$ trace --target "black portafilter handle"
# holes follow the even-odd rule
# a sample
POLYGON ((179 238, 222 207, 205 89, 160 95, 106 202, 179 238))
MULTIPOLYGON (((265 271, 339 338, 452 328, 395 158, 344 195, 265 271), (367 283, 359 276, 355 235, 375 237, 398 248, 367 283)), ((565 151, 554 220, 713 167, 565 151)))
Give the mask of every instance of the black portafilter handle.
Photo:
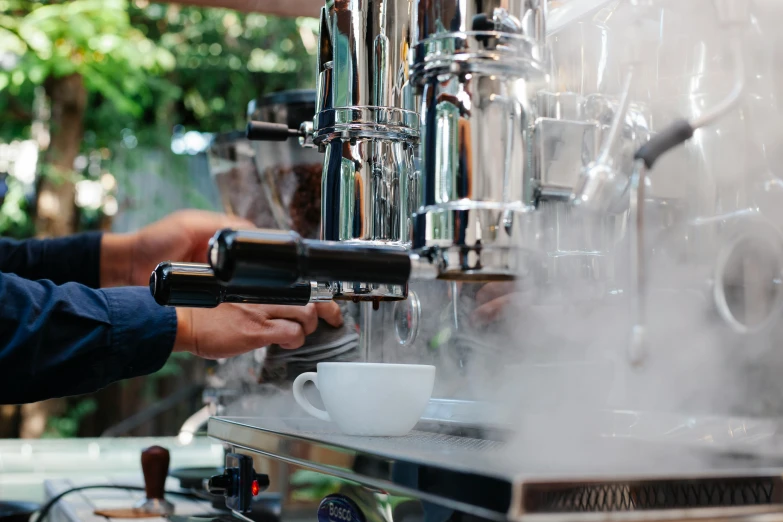
POLYGON ((150 278, 150 291, 159 305, 198 308, 213 308, 223 303, 267 304, 301 306, 307 305, 311 300, 312 288, 310 283, 298 283, 284 287, 263 287, 257 286, 241 288, 231 285, 223 285, 215 276, 208 264, 163 262, 156 267, 150 278))
POLYGON ((411 259, 406 250, 390 247, 370 246, 304 239, 294 232, 262 229, 250 230, 236 230, 226 229, 219 232, 213 237, 209 258, 216 277, 224 283, 241 286, 259 285, 266 286, 289 286, 300 280, 334 281, 397 285, 406 285, 411 275, 411 259))
POLYGON ((290 138, 302 135, 298 129, 290 129, 287 125, 260 121, 251 121, 247 123, 246 132, 246 136, 249 141, 285 141, 290 138))

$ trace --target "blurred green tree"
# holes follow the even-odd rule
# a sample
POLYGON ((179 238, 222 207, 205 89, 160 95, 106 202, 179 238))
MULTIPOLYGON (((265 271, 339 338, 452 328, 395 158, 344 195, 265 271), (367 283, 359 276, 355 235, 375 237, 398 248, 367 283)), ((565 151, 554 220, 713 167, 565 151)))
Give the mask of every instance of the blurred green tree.
POLYGON ((51 116, 48 145, 38 192, 37 215, 37 228, 40 235, 63 235, 74 232, 77 224, 74 201, 75 189, 73 174, 74 161, 82 148, 89 92, 97 93, 109 101, 118 112, 134 117, 142 116, 143 109, 136 99, 150 91, 146 78, 174 67, 174 56, 144 36, 143 32, 131 25, 127 2, 123 0, 74 0, 67 2, 36 3, 22 0, 4 0, 0 24, 4 56, 13 53, 15 64, 8 72, 0 73, 0 88, 8 88, 11 94, 20 93, 23 83, 42 84, 50 101, 51 116))
POLYGON ((143 0, 136 0, 130 9, 131 21, 148 37, 176 57, 176 65, 166 78, 182 90, 176 99, 158 100, 150 108, 160 112, 148 115, 146 121, 167 122, 206 132, 220 132, 243 128, 246 121, 246 104, 253 98, 279 90, 314 86, 318 22, 313 18, 279 18, 257 13, 244 14, 229 10, 150 4, 143 0))
POLYGON ((257 13, 244 14, 229 10, 151 3, 146 0, 84 0, 58 1, 0 0, 0 111, 6 120, 0 128, 0 141, 30 137, 34 121, 33 107, 36 87, 44 86, 51 105, 50 142, 42 166, 37 208, 39 233, 46 235, 72 232, 75 226, 73 202, 73 164, 77 154, 100 148, 108 158, 119 148, 143 146, 168 149, 174 126, 206 132, 222 132, 244 127, 247 103, 252 99, 277 90, 314 86, 318 23, 314 18, 285 19, 257 13), (49 214, 58 216, 55 223, 46 221, 49 214), (53 200, 46 191, 54 191, 59 195, 53 200))

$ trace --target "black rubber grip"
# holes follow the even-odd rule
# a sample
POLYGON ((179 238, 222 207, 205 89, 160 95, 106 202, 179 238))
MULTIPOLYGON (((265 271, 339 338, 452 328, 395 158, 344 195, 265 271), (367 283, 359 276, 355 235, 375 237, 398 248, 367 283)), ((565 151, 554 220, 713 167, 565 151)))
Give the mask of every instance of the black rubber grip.
POLYGON ((275 287, 271 288, 262 286, 242 287, 221 284, 207 264, 163 262, 159 264, 150 276, 150 290, 157 303, 164 306, 173 306, 197 308, 213 308, 222 303, 273 304, 297 306, 304 306, 310 302, 311 294, 311 283, 300 283, 287 287, 275 287))
POLYGON ((651 169, 656 161, 666 152, 690 139, 694 135, 694 130, 687 120, 677 120, 668 127, 656 135, 636 152, 634 159, 643 161, 647 169, 651 169))
POLYGON ((297 137, 300 133, 295 129, 289 129, 288 125, 257 121, 251 121, 247 124, 246 133, 247 139, 253 141, 285 141, 292 137, 297 137))
POLYGON ((391 248, 309 240, 303 240, 304 248, 300 263, 302 272, 308 279, 334 281, 402 285, 408 284, 412 265, 408 254, 405 250, 391 248))
POLYGON ((406 250, 380 246, 370 246, 303 239, 294 232, 266 230, 259 229, 251 231, 222 230, 214 237, 210 254, 210 262, 218 279, 226 283, 239 286, 289 286, 303 280, 358 282, 381 284, 407 284, 412 266, 406 250))
POLYGON ((237 230, 225 229, 217 233, 212 239, 209 257, 210 264, 217 278, 222 282, 241 287, 255 286, 276 287, 287 287, 297 283, 300 279, 298 264, 301 238, 294 232, 261 229, 253 230, 237 230))
POLYGON ((210 308, 218 306, 221 301, 221 286, 208 265, 198 264, 165 262, 159 264, 152 273, 150 277, 150 291, 158 304, 166 306, 180 306, 210 308))

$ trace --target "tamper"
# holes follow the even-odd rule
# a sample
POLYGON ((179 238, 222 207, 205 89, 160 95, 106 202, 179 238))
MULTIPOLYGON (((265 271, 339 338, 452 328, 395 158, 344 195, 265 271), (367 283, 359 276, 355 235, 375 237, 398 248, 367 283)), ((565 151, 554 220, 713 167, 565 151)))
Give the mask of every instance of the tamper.
POLYGON ((151 446, 143 451, 141 455, 141 462, 145 485, 146 499, 139 503, 134 509, 150 514, 155 514, 164 516, 173 514, 174 510, 174 506, 164 498, 165 483, 169 468, 170 458, 169 450, 159 446, 151 446))
POLYGON ((174 514, 174 505, 164 499, 165 482, 168 474, 170 458, 169 451, 159 446, 153 446, 144 450, 141 455, 141 462, 144 479, 146 498, 131 508, 111 509, 97 509, 93 512, 97 515, 112 519, 116 518, 131 519, 156 518, 174 514))

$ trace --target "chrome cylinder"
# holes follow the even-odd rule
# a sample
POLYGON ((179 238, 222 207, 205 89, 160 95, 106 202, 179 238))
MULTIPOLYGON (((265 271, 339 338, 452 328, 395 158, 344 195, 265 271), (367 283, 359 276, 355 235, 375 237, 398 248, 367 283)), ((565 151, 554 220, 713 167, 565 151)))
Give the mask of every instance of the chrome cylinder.
MULTIPOLYGON (((318 85, 319 100, 312 128, 312 143, 325 153, 322 180, 322 240, 369 243, 405 249, 410 240, 408 188, 415 187, 416 174, 414 150, 419 138, 419 124, 408 75, 408 53, 415 28, 412 22, 414 0, 364 0, 357 2, 329 0, 322 11, 318 85)), ((364 298, 401 299, 407 294, 404 287, 354 284, 338 284, 341 297, 349 299, 364 298)))
POLYGON ((418 29, 418 42, 423 43, 431 38, 462 33, 466 35, 490 32, 523 35, 536 43, 539 50, 543 50, 546 40, 546 0, 471 0, 456 2, 452 0, 426 0, 418 2, 416 17, 418 29))
POLYGON ((423 121, 421 153, 422 176, 420 189, 421 205, 414 213, 413 249, 433 248, 438 251, 445 278, 506 279, 525 268, 519 264, 529 256, 518 247, 529 246, 531 199, 526 197, 525 174, 531 164, 528 152, 529 134, 534 118, 533 108, 527 95, 526 79, 514 76, 501 76, 477 71, 469 74, 440 74, 427 77, 422 88, 421 116, 423 121))
POLYGON ((531 176, 532 162, 530 156, 531 131, 536 118, 533 93, 545 83, 545 2, 526 0, 499 0, 487 2, 420 2, 417 17, 419 38, 413 55, 412 78, 419 94, 422 135, 420 145, 421 175, 418 207, 413 214, 413 249, 434 252, 443 279, 494 280, 511 279, 530 268, 536 255, 530 189, 526 182, 531 176))
POLYGON ((347 107, 384 107, 411 108, 412 104, 408 82, 407 63, 412 34, 412 0, 328 0, 326 8, 326 14, 330 31, 333 67, 332 88, 332 106, 336 108, 347 107))

